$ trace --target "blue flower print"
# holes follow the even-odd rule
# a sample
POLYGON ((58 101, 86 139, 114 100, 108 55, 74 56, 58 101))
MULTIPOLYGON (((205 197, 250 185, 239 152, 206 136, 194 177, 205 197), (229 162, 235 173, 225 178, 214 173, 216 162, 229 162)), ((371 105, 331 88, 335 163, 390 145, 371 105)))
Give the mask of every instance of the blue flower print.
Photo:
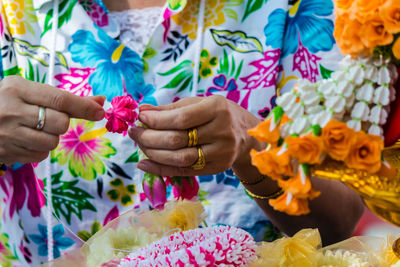
POLYGON ((135 99, 144 103, 155 102, 155 98, 151 96, 155 90, 152 86, 146 86, 143 77, 143 63, 139 55, 122 44, 108 36, 102 30, 98 29, 97 39, 91 32, 83 30, 77 31, 72 37, 72 43, 68 46, 72 56, 72 60, 79 63, 84 67, 96 68, 89 78, 89 84, 92 86, 94 95, 105 95, 110 102, 114 97, 123 95, 124 91, 132 95, 135 99))
POLYGON ((331 0, 298 0, 287 12, 282 9, 277 9, 272 12, 269 17, 268 22, 264 30, 266 37, 266 44, 272 46, 274 49, 281 48, 283 58, 297 51, 300 41, 312 54, 322 51, 330 51, 335 43, 333 35, 334 23, 327 17, 332 15, 334 6, 331 0))
MULTIPOLYGON (((53 254, 54 258, 58 258, 61 254, 60 250, 66 249, 70 247, 75 243, 71 238, 63 237, 64 233, 64 229, 62 225, 57 225, 53 227, 53 231, 54 247, 53 254)), ((47 234, 47 227, 43 225, 39 224, 38 229, 40 234, 29 235, 29 237, 34 243, 38 245, 38 255, 44 257, 48 255, 47 234)))
POLYGON ((207 182, 211 182, 215 179, 218 185, 222 183, 226 185, 235 187, 236 188, 239 186, 240 182, 238 178, 235 175, 232 169, 228 169, 228 170, 222 173, 216 174, 218 175, 213 175, 199 176, 199 182, 202 183, 207 182))

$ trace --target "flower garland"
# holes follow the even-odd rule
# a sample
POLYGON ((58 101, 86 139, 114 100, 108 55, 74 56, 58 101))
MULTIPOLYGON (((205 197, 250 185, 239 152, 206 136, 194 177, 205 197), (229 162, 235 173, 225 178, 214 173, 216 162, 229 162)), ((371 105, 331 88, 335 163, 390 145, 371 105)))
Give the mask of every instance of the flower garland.
POLYGON ((384 127, 390 110, 390 105, 396 98, 395 84, 399 76, 394 63, 400 62, 400 3, 395 4, 393 0, 365 1, 350 1, 336 0, 337 16, 335 36, 342 52, 350 54, 340 62, 341 69, 332 73, 331 78, 314 83, 300 79, 293 90, 276 98, 276 106, 266 120, 253 129, 249 130, 249 134, 262 142, 268 142, 268 147, 263 151, 251 151, 253 165, 257 167, 261 173, 277 181, 285 193, 278 198, 269 200, 269 204, 276 210, 293 215, 303 215, 309 213, 308 201, 317 197, 320 193, 313 188, 310 179, 312 165, 322 164, 326 158, 344 162, 347 167, 384 175, 395 174, 391 165, 382 158, 384 127))
POLYGON ((184 232, 176 233, 168 237, 165 237, 131 254, 120 262, 120 267, 132 267, 179 266, 247 266, 254 261, 257 246, 250 234, 238 228, 223 226, 217 227, 201 228, 184 232))

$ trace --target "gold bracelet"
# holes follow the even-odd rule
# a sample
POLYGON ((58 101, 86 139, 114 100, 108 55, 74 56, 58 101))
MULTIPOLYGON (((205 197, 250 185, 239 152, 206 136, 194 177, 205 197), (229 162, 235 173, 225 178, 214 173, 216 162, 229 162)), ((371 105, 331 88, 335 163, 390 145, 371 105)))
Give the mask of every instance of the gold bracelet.
POLYGON ((279 190, 267 196, 260 196, 255 194, 251 192, 247 189, 245 189, 246 193, 253 198, 263 200, 275 199, 281 196, 284 192, 282 188, 279 189, 279 190))
POLYGON ((238 180, 244 185, 255 185, 263 181, 267 178, 267 177, 263 175, 260 177, 261 178, 253 182, 249 182, 242 180, 238 180))

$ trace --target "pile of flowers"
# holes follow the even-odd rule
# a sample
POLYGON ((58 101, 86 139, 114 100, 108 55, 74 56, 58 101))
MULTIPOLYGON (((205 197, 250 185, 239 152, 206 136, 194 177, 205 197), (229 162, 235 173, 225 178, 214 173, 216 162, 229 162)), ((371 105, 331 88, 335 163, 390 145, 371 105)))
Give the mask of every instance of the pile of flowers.
POLYGON ((351 55, 344 58, 340 63, 341 69, 332 73, 331 78, 315 83, 300 79, 293 90, 278 97, 276 101, 277 105, 266 120, 248 132, 258 140, 270 144, 263 152, 251 151, 252 163, 264 174, 277 181, 285 193, 278 198, 269 200, 270 205, 275 209, 293 215, 303 215, 309 213, 308 201, 315 198, 320 194, 313 187, 310 180, 312 165, 322 164, 328 158, 342 162, 348 167, 379 175, 394 176, 397 171, 381 156, 384 145, 384 134, 383 127, 387 121, 390 110, 390 105, 396 98, 395 84, 398 78, 396 63, 397 48, 400 44, 398 36, 400 31, 400 2, 390 1, 346 1, 336 0, 338 16, 335 31, 335 36, 342 51, 351 55), (352 24, 360 24, 358 28, 352 24))
POLYGON ((180 266, 249 266, 254 260, 257 247, 255 242, 249 233, 237 228, 224 226, 217 227, 201 228, 188 231, 176 233, 168 237, 165 237, 145 247, 138 250, 122 260, 119 267, 131 267, 180 266))

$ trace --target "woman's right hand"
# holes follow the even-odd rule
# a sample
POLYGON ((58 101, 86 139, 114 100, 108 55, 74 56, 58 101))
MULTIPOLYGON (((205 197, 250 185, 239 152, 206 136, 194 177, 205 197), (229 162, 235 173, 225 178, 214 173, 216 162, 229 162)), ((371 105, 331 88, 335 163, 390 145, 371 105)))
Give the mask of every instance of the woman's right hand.
POLYGON ((38 83, 26 80, 18 76, 7 76, 0 83, 0 162, 10 165, 18 162, 23 164, 39 162, 47 158, 49 152, 57 147, 59 142, 59 136, 64 134, 68 130, 70 118, 77 118, 95 121, 103 119, 106 113, 102 107, 106 98, 102 96, 98 96, 82 98, 48 85, 38 83), (37 130, 36 126, 38 122, 39 112, 40 106, 45 108, 45 122, 43 130, 37 130))

